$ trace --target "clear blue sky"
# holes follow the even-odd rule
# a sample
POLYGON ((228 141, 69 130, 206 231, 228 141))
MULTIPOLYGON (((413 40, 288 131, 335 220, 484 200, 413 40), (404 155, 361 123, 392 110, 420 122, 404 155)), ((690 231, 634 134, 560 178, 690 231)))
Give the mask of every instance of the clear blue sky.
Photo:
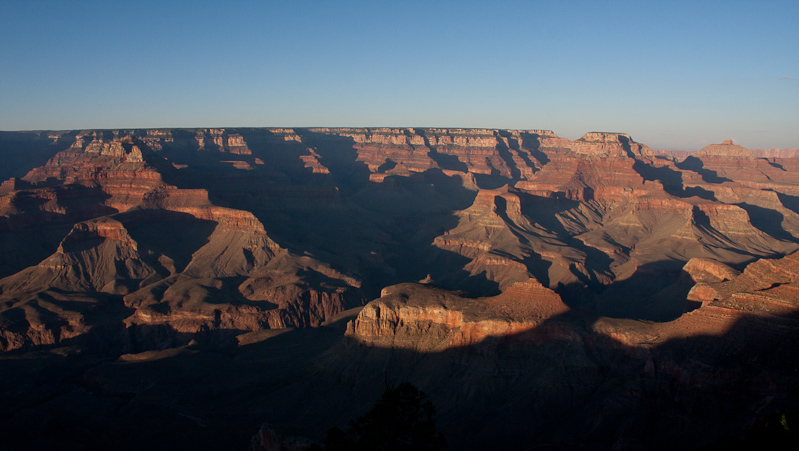
POLYGON ((279 126, 414 126, 548 129, 573 140, 588 131, 622 131, 655 148, 696 148, 728 138, 750 148, 799 147, 799 0, 772 1, 418 1, 70 1, 0 0, 0 130, 100 128, 279 126))

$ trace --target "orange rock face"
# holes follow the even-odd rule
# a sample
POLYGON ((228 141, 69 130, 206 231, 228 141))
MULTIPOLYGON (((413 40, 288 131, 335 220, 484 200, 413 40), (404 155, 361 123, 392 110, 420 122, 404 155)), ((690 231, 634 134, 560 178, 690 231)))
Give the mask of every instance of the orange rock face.
POLYGON ((715 283, 730 280, 741 273, 724 264, 711 259, 703 258, 693 258, 683 267, 683 271, 687 272, 696 283, 715 283))
POLYGON ((505 337, 533 330, 545 320, 569 310, 558 295, 532 279, 513 285, 500 295, 491 298, 469 299, 459 297, 438 289, 426 287, 422 285, 405 284, 385 288, 378 299, 369 303, 347 327, 347 333, 350 337, 371 345, 394 348, 407 348, 423 352, 435 352, 454 347, 473 345, 488 339, 505 337))

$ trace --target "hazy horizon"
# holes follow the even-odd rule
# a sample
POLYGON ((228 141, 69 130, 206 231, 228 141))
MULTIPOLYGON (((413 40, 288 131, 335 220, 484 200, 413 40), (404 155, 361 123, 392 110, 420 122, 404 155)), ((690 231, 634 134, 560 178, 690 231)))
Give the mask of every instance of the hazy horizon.
POLYGON ((592 130, 622 132, 655 149, 693 150, 728 139, 749 148, 799 148, 799 32, 794 24, 799 15, 799 1, 611 2, 251 2, 139 2, 135 3, 30 1, 4 3, 0 26, 0 130, 29 130, 269 127, 376 127, 546 129, 573 140, 592 130))

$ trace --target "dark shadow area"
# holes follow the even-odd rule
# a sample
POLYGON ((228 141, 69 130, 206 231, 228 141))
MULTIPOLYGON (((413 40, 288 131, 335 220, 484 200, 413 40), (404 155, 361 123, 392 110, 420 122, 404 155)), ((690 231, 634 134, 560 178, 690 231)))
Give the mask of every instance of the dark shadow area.
MULTIPOLYGON (((529 158, 533 155, 531 152, 538 151, 539 141, 534 139, 534 149, 522 149, 522 144, 510 131, 504 130, 499 130, 495 133, 502 137, 507 138, 510 149, 514 150, 519 157, 523 160, 526 165, 532 169, 535 174, 541 168, 529 158)), ((537 159, 541 165, 545 164, 538 158, 537 159)), ((548 158, 541 152, 543 158, 548 160, 548 158)), ((521 137, 522 143, 525 137, 521 137)))
POLYGON ((109 332, 137 338, 138 343, 125 352, 150 352, 152 358, 145 357, 141 360, 113 361, 117 356, 101 357, 75 352, 61 355, 40 351, 26 359, 5 353, 0 359, 0 379, 15 389, 1 389, 0 432, 9 435, 2 449, 40 449, 49 445, 80 446, 89 449, 177 449, 244 449, 262 421, 263 395, 272 397, 285 408, 287 400, 297 394, 284 391, 285 385, 307 378, 311 360, 340 339, 342 330, 333 328, 310 329, 285 332, 270 339, 236 350, 235 331, 217 331, 206 338, 194 337, 197 343, 185 348, 188 338, 159 326, 136 327, 109 332), (210 409, 218 412, 209 417, 210 409))
POLYGON ((727 182, 732 180, 724 177, 720 177, 715 171, 709 170, 704 168, 704 164, 702 160, 693 156, 688 156, 686 159, 676 165, 679 169, 692 171, 698 173, 705 182, 717 184, 727 182))
POLYGON ((513 180, 496 174, 497 173, 487 174, 481 174, 473 173, 474 178, 477 185, 482 189, 497 189, 509 184, 513 184, 513 180))
POLYGON ((692 214, 696 227, 697 227, 706 231, 714 231, 709 218, 705 212, 701 210, 698 206, 693 206, 692 210, 692 214))
POLYGON ((390 159, 387 159, 385 163, 378 167, 377 172, 380 173, 384 173, 393 169, 397 166, 397 163, 390 159))
POLYGON ((2 220, 7 218, 0 218, 0 252, 3 256, 0 260, 0 278, 14 274, 30 266, 36 265, 54 253, 62 239, 72 230, 73 223, 63 221, 63 215, 50 214, 48 215, 37 215, 38 219, 32 218, 28 221, 16 224, 8 229, 3 230, 8 223, 2 220), (23 247, 18 245, 21 239, 27 244, 23 247))
MULTIPOLYGON (((230 204, 237 204, 251 197, 253 191, 257 192, 263 189, 263 185, 279 180, 283 183, 289 182, 285 175, 258 170, 263 166, 256 164, 254 155, 228 153, 212 142, 212 136, 206 134, 203 138, 203 148, 198 148, 197 130, 188 129, 172 129, 173 141, 164 143, 161 150, 154 151, 141 141, 136 144, 140 146, 145 161, 156 168, 162 176, 165 183, 184 189, 206 189, 211 202, 219 206, 237 208, 230 204), (240 164, 247 169, 238 168, 236 164, 240 164)), ((223 133, 222 138, 227 139, 228 135, 223 133)))
POLYGON ((785 208, 789 209, 795 213, 799 214, 799 196, 794 196, 782 193, 777 192, 778 198, 785 208))
POLYGON ((703 302, 697 301, 686 300, 685 313, 687 313, 695 310, 701 307, 703 302))
POLYGON ((706 200, 717 201, 713 192, 697 186, 689 187, 684 189, 682 193, 683 195, 677 197, 686 197, 684 198, 693 197, 698 197, 706 200))
MULTIPOLYGON (((521 177, 521 173, 511 155, 509 147, 505 144, 503 140, 497 138, 497 144, 496 149, 498 154, 510 171, 510 175, 512 180, 519 180, 521 177)), ((495 132, 495 136, 499 134, 499 132, 495 132)))
POLYGON ((5 355, 0 359, 2 433, 7 450, 55 447, 135 449, 244 449, 265 420, 290 434, 321 441, 330 427, 346 427, 349 421, 367 412, 386 387, 407 380, 422 389, 436 406, 437 425, 453 449, 609 449, 620 444, 625 448, 665 450, 699 448, 742 436, 757 420, 798 409, 795 366, 799 353, 793 339, 799 320, 798 314, 770 317, 742 315, 717 335, 703 332, 702 308, 694 310, 693 335, 665 340, 656 336, 666 332, 656 324, 601 318, 574 311, 551 318, 529 331, 430 353, 379 347, 342 336, 341 326, 285 331, 243 346, 222 348, 182 347, 114 360, 93 357, 85 353, 5 355), (610 332, 624 329, 623 342, 610 332))
MULTIPOLYGON (((432 286, 458 292, 463 298, 474 298, 500 294, 499 283, 489 279, 484 272, 474 275, 462 269, 472 260, 452 252, 436 248, 428 252, 429 258, 424 262, 422 267, 413 271, 414 277, 406 280, 416 281, 423 280, 428 274, 432 279, 432 286)), ((412 268, 408 268, 403 272, 407 274, 412 268)))
MULTIPOLYGON (((180 165, 186 165, 190 167, 201 167, 211 165, 216 165, 221 159, 218 151, 218 147, 209 142, 217 151, 212 153, 206 145, 204 149, 200 150, 197 138, 197 130, 189 129, 171 129, 170 133, 173 141, 162 143, 162 150, 153 151, 146 147, 151 152, 146 152, 142 149, 146 161, 160 168, 156 161, 150 161, 150 158, 162 159, 166 158, 170 161, 165 165, 171 167, 172 163, 180 165)), ((207 144, 208 139, 203 137, 203 143, 207 144)))
POLYGON ((716 201, 715 194, 712 192, 700 187, 693 187, 685 188, 683 185, 682 174, 666 166, 660 167, 654 167, 636 158, 633 168, 637 173, 643 177, 645 181, 657 181, 661 183, 667 193, 679 198, 697 197, 708 200, 716 201))
POLYGON ((429 149, 428 156, 443 170, 450 170, 464 172, 468 172, 468 165, 460 161, 456 155, 450 155, 437 152, 439 151, 435 147, 431 145, 428 137, 427 137, 424 129, 414 129, 414 132, 423 138, 425 146, 429 149))
POLYGON ((62 133, 57 140, 46 136, 50 133, 45 131, 29 132, 10 132, 0 131, 0 159, 3 163, 0 167, 0 183, 13 177, 20 178, 26 175, 30 170, 42 166, 51 158, 61 151, 65 150, 74 143, 77 131, 62 133))
POLYGON ((797 239, 783 228, 782 224, 785 218, 782 214, 777 211, 745 203, 735 204, 744 209, 749 216, 752 225, 763 232, 779 240, 797 242, 797 239))
POLYGON ((596 314, 602 316, 660 322, 671 321, 679 317, 689 309, 686 298, 694 283, 689 276, 681 270, 685 263, 681 261, 662 261, 640 265, 632 276, 624 280, 617 281, 607 286, 602 292, 595 295, 593 309, 596 314))
POLYGON ((404 282, 424 280, 428 275, 440 286, 469 292, 473 295, 485 295, 498 293, 498 283, 489 280, 483 275, 471 275, 462 268, 472 260, 433 245, 434 239, 457 226, 459 218, 453 213, 467 208, 473 203, 476 193, 464 188, 460 178, 447 176, 441 169, 431 169, 421 173, 413 174, 409 177, 389 176, 381 184, 370 184, 369 188, 360 192, 352 200, 364 209, 379 213, 381 219, 373 225, 382 233, 390 234, 390 239, 383 242, 381 257, 391 270, 391 276, 382 278, 383 286, 404 282))
POLYGON ((630 139, 625 136, 619 135, 618 137, 619 141, 622 145, 622 147, 625 152, 629 158, 635 159, 637 157, 636 156, 632 151, 630 143, 630 139))
MULTIPOLYGON (((17 215, 20 213, 31 212, 40 212, 43 206, 52 200, 48 197, 53 194, 51 190, 47 189, 43 190, 32 190, 30 184, 23 182, 21 183, 28 186, 23 189, 19 189, 14 193, 9 195, 9 201, 16 211, 17 215)), ((1 220, 9 221, 9 216, 4 216, 1 220)))
MULTIPOLYGON (((307 167, 302 158, 312 156, 309 146, 305 142, 288 141, 283 137, 274 133, 268 129, 256 128, 246 128, 244 129, 235 129, 245 140, 252 152, 252 156, 261 160, 264 165, 256 165, 262 176, 272 179, 266 183, 284 185, 291 184, 316 186, 321 185, 334 185, 329 174, 313 173, 313 168, 307 167)), ((326 166, 326 163, 320 161, 321 164, 326 166)))
POLYGON ((787 170, 780 164, 776 162, 769 159, 766 159, 767 163, 771 166, 778 169, 785 171, 787 170))
MULTIPOLYGON (((605 289, 605 285, 600 283, 598 275, 603 274, 611 274, 610 265, 614 262, 607 254, 586 244, 573 236, 558 219, 558 215, 579 206, 580 202, 563 198, 546 198, 522 192, 514 192, 520 198, 521 208, 521 213, 555 234, 564 244, 585 254, 585 269, 588 275, 574 267, 570 268, 572 272, 580 281, 582 285, 562 286, 555 290, 571 308, 575 308, 592 303, 594 296, 605 289)), ((538 271, 543 271, 539 264, 538 271)))
POLYGON ((175 271, 182 272, 191 260, 192 254, 204 245, 208 243, 208 239, 217 226, 217 222, 198 219, 186 213, 174 212, 166 210, 156 210, 136 209, 115 216, 125 227, 131 237, 137 244, 139 254, 144 257, 150 256, 157 258, 162 255, 168 256, 174 263, 175 271))
MULTIPOLYGON (((23 355, 28 352, 43 352, 59 348, 72 348, 98 358, 115 357, 128 348, 128 341, 116 333, 125 328, 123 320, 131 315, 135 310, 125 307, 122 296, 103 293, 73 293, 54 288, 48 288, 25 302, 26 314, 30 314, 31 309, 36 311, 37 325, 35 329, 46 331, 52 331, 56 344, 34 346, 29 343, 18 349, 0 355, 23 355), (64 312, 81 314, 82 319, 81 326, 86 328, 89 332, 70 337, 60 335, 65 331, 71 331, 73 325, 68 325, 64 315, 53 311, 53 307, 64 312), (41 306, 46 304, 47 308, 41 306)), ((1 312, 4 318, 10 318, 15 308, 1 312)), ((19 322, 27 328, 31 325, 24 319, 19 322)), ((21 313, 23 309, 16 309, 21 313)), ((25 333, 25 329, 19 332, 25 333)))
POLYGON ((440 168, 444 170, 450 170, 464 172, 468 172, 468 165, 460 161, 456 155, 451 155, 440 153, 432 149, 428 154, 438 166, 440 168))
POLYGON ((54 253, 62 241, 76 223, 111 214, 117 213, 117 210, 105 205, 105 201, 111 197, 99 187, 76 184, 68 184, 42 190, 35 189, 17 192, 12 202, 16 210, 16 214, 0 218, 0 278, 13 274, 27 267, 35 265, 54 253), (48 202, 52 201, 51 197, 55 197, 58 208, 54 211, 43 210, 48 202), (25 240, 26 246, 20 246, 20 240, 25 240))
POLYGON ((320 162, 330 170, 330 174, 337 186, 355 193, 365 187, 369 182, 370 171, 366 164, 357 160, 358 155, 353 138, 323 133, 314 132, 308 129, 294 129, 302 139, 304 145, 314 148, 321 157, 320 162))
MULTIPOLYGON (((550 281, 548 271, 552 263, 545 260, 539 255, 534 253, 525 256, 522 262, 527 268, 527 271, 531 273, 535 278, 545 286, 549 286, 550 281)), ((508 225, 509 229, 519 241, 523 245, 530 246, 530 241, 508 216, 507 209, 506 200, 499 195, 494 200, 496 204, 496 212, 503 220, 508 225)), ((514 261, 516 258, 512 256, 507 256, 514 261)))
POLYGON ((521 146, 529 150, 531 155, 539 162, 539 167, 546 165, 550 161, 548 157, 545 153, 540 150, 540 140, 541 136, 537 134, 524 132, 521 136, 522 136, 522 141, 521 146))
POLYGON ((76 222, 106 215, 117 213, 116 209, 106 206, 105 202, 113 196, 104 192, 101 186, 89 186, 77 184, 66 184, 55 188, 55 192, 58 205, 65 210, 65 215, 76 222))

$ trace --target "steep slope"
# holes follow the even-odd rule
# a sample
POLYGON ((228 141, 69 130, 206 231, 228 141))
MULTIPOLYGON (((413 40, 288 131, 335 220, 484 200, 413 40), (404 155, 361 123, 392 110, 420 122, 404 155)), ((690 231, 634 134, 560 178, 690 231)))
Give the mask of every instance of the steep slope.
POLYGON ((76 224, 71 231, 62 241, 56 253, 39 264, 0 281, 0 294, 6 296, 10 293, 31 292, 49 288, 77 292, 85 291, 92 292, 97 291, 118 294, 127 293, 130 289, 126 284, 144 280, 156 274, 155 270, 141 259, 136 244, 119 221, 109 218, 101 218, 76 224))
MULTIPOLYGON (((534 221, 538 217, 528 217, 523 214, 523 209, 533 208, 537 199, 512 188, 505 187, 497 190, 480 190, 472 206, 458 213, 459 223, 455 228, 435 238, 434 245, 472 260, 463 268, 472 275, 484 273, 486 278, 497 283, 501 290, 532 275, 552 287, 578 280, 571 270, 576 265, 584 265, 587 254, 567 245, 569 237, 534 221)), ((557 208, 557 204, 541 202, 543 209, 557 208)), ((541 221, 548 225, 549 221, 541 221)))
MULTIPOLYGON (((27 224, 40 231, 42 219, 64 225, 77 221, 54 254, 37 264, 0 280, 0 295, 4 300, 6 348, 57 343, 64 334, 57 332, 63 323, 85 324, 85 309, 80 305, 48 308, 47 320, 15 313, 54 290, 67 294, 85 293, 91 299, 108 302, 101 294, 128 295, 123 303, 134 313, 126 322, 134 346, 172 346, 206 330, 258 330, 262 328, 318 324, 347 307, 361 303, 360 282, 336 272, 323 263, 304 257, 293 257, 268 237, 261 223, 250 212, 215 206, 204 189, 181 189, 165 184, 157 168, 145 162, 134 135, 104 139, 105 132, 81 132, 72 146, 49 161, 44 167, 35 169, 3 196, 7 236, 18 235, 27 224), (50 334, 48 340, 34 338, 34 330, 50 334), (155 324, 163 329, 155 338, 149 331, 155 324), (278 274, 279 283, 270 283, 269 272, 278 274), (127 231, 129 225, 136 240, 127 231)), ((220 142, 239 155, 248 155, 236 134, 220 142)), ((105 322, 113 323, 123 318, 109 316, 105 322)))
POLYGON ((138 253, 137 245, 120 222, 109 218, 100 218, 76 224, 63 240, 54 254, 37 265, 0 280, 0 347, 5 351, 33 345, 53 345, 88 333, 99 323, 111 324, 119 319, 121 303, 117 296, 137 289, 140 283, 157 276, 157 270, 138 253))

